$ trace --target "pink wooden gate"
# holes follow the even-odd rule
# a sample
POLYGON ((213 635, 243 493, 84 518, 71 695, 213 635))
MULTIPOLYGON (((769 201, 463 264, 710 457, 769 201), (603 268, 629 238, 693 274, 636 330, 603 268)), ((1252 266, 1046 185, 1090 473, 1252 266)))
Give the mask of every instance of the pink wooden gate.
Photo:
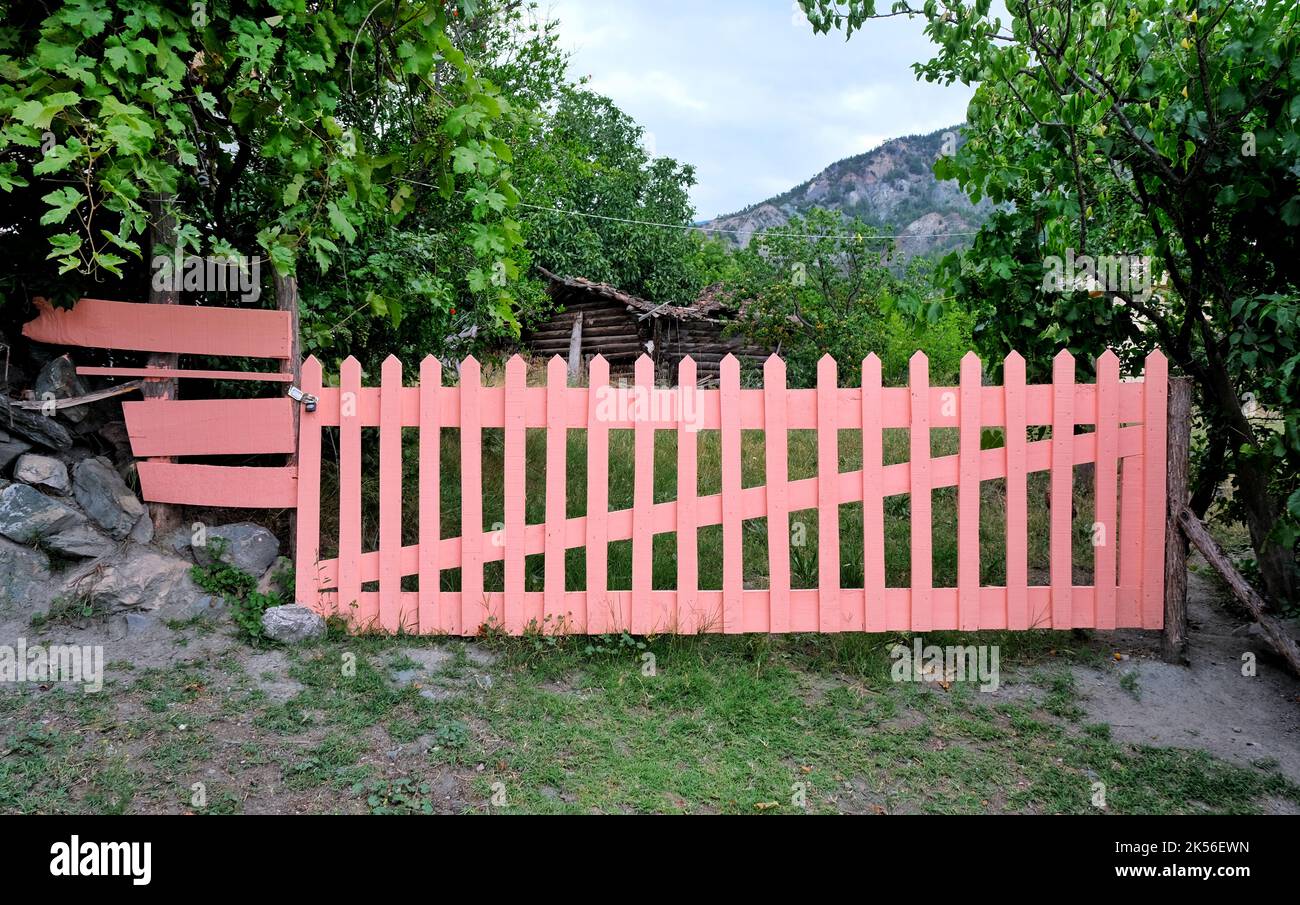
MULTIPOLYGON (((1026 385, 1024 359, 1014 352, 1005 360, 1005 386, 982 386, 980 361, 972 352, 962 361, 959 387, 930 386, 926 356, 912 357, 908 387, 882 387, 880 361, 873 355, 862 362, 861 387, 840 388, 834 360, 821 360, 816 389, 787 389, 784 362, 774 356, 766 362, 762 389, 742 389, 737 359, 723 359, 720 389, 655 390, 651 360, 640 358, 632 393, 610 387, 608 363, 592 360, 588 387, 567 387, 564 361, 551 360, 546 387, 526 387, 524 360, 511 358, 503 386, 481 386, 480 365, 471 357, 461 364, 459 386, 444 386, 439 363, 430 356, 420 365, 418 386, 403 386, 402 364, 391 356, 383 365, 381 387, 363 388, 357 360, 344 361, 338 387, 323 387, 320 363, 310 357, 303 365, 303 389, 320 400, 314 413, 302 413, 300 434, 297 599, 322 613, 343 615, 358 629, 473 635, 487 624, 517 634, 531 629, 583 633, 860 631, 1163 627, 1167 363, 1158 351, 1148 356, 1143 381, 1120 382, 1118 359, 1109 351, 1096 362, 1096 384, 1076 384, 1074 359, 1064 351, 1055 358, 1051 385, 1026 385), (1028 496, 1027 475, 1050 472, 1050 500, 1072 500, 1074 465, 1095 463, 1094 564, 1091 584, 1075 584, 1072 505, 1051 506, 1048 584, 1029 583, 1028 507, 1050 505, 1028 496), (1006 490, 1006 586, 980 584, 980 483, 1003 477, 1006 490), (957 587, 933 587, 931 499, 934 488, 957 487, 957 587), (320 559, 322 429, 339 428, 339 556, 320 559), (884 517, 886 496, 911 495, 910 587, 886 586, 884 517), (490 532, 482 522, 482 429, 504 428, 504 528, 490 532), (792 589, 788 513, 818 510, 818 588, 792 589), (442 428, 458 429, 462 497, 458 536, 442 537, 439 452, 442 428), (608 431, 629 428, 635 437, 633 507, 608 512, 608 431), (361 549, 362 428, 379 428, 378 550, 361 549), (525 434, 528 427, 547 430, 545 521, 525 524, 525 434), (841 587, 839 506, 860 501, 864 506, 862 587, 841 587), (741 522, 766 517, 769 560, 767 589, 743 587, 741 522), (587 430, 586 516, 566 516, 566 433, 587 430), (654 502, 654 431, 671 429, 678 435, 677 499, 654 502), (697 431, 721 431, 721 493, 697 494, 697 431), (722 588, 698 588, 697 530, 722 525, 722 588), (786 450, 789 430, 817 430, 818 477, 788 480, 786 450), (652 587, 652 538, 657 533, 677 534, 676 590, 652 587), (742 487, 741 436, 741 430, 765 431, 765 486, 742 487), (631 588, 607 587, 607 543, 631 539, 631 588), (402 487, 402 428, 419 428, 418 487, 402 487), (839 472, 838 431, 860 431, 863 468, 839 472), (903 428, 910 432, 910 462, 884 464, 883 430, 903 428), (564 559, 569 548, 585 548, 587 588, 566 589, 564 559), (524 556, 544 554, 544 591, 525 592, 524 556), (957 428, 959 453, 932 457, 930 431, 957 428), (485 592, 483 565, 504 558, 504 592, 485 592), (415 507, 420 541, 402 545, 402 507, 415 507), (982 449, 980 432, 987 427, 1005 429, 1005 447, 982 449), (440 591, 439 570, 459 568, 461 591, 440 591), (1051 438, 1029 441, 1027 428, 1051 428, 1051 438), (418 576, 418 590, 402 590, 403 576, 418 576)), ((683 360, 679 383, 694 388, 695 363, 683 360)))

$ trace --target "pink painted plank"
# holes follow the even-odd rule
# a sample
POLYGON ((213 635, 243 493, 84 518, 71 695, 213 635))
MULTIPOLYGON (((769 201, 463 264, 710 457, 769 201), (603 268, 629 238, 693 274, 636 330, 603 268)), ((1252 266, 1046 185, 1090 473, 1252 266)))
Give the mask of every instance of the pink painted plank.
POLYGON ((734 354, 728 353, 720 362, 720 380, 721 512, 721 522, 723 536, 722 607, 723 632, 731 634, 744 632, 742 601, 742 568, 743 546, 741 511, 742 473, 741 453, 739 363, 734 354))
POLYGON ((340 377, 339 523, 339 614, 363 628, 369 627, 368 614, 360 610, 361 581, 359 566, 361 551, 361 413, 362 403, 360 394, 361 370, 359 360, 349 355, 341 364, 340 377))
POLYGON ((1095 504, 1092 540, 1094 547, 1094 578, 1096 611, 1092 615, 1092 623, 1099 628, 1110 629, 1117 626, 1116 597, 1116 545, 1118 540, 1117 509, 1117 479, 1119 420, 1118 390, 1119 386, 1119 361, 1114 352, 1107 350, 1098 359, 1096 365, 1096 404, 1097 460, 1095 464, 1095 504))
MULTIPOLYGON (((816 389, 792 389, 787 391, 787 428, 791 430, 816 430, 816 389)), ((882 391, 882 428, 909 428, 911 393, 907 387, 884 387, 882 391)), ((960 427, 954 400, 960 388, 935 386, 928 389, 930 428, 960 427)), ((1050 384, 1026 386, 1026 424, 1051 426, 1053 390, 1050 384)), ((504 386, 482 387, 479 404, 480 427, 499 428, 504 424, 504 386)), ((841 430, 861 428, 861 388, 854 387, 837 390, 837 420, 841 430)), ((743 430, 763 429, 763 390, 745 388, 739 395, 739 427, 743 430)), ((1004 395, 1001 387, 991 386, 981 389, 982 422, 985 427, 1004 427, 1004 395)), ((722 422, 720 390, 708 389, 699 391, 699 427, 704 430, 719 430, 722 422)), ((587 424, 588 401, 586 388, 570 388, 565 392, 566 426, 581 429, 587 424)), ((1123 383, 1120 389, 1121 421, 1134 422, 1142 421, 1142 383, 1123 383)), ((526 390, 526 428, 545 428, 545 386, 526 390)), ((419 426, 419 389, 412 387, 404 391, 402 407, 403 427, 419 426)), ((1075 410, 1090 418, 1095 410, 1095 387, 1089 383, 1075 386, 1075 410)), ((378 426, 378 388, 362 388, 364 428, 378 426)), ((459 396, 449 392, 443 400, 442 426, 459 427, 459 396)), ((635 425, 631 408, 606 414, 608 429, 633 429, 635 425)), ((676 430, 677 418, 671 407, 652 418, 654 429, 676 430)), ((323 407, 327 419, 337 418, 337 398, 323 407)), ((337 387, 324 387, 320 398, 327 403, 340 392, 337 387)), ((337 420, 324 420, 322 427, 337 426, 337 420)))
POLYGON ((418 624, 421 633, 426 634, 446 629, 452 623, 445 613, 440 613, 440 558, 439 553, 441 534, 440 463, 441 439, 440 423, 442 382, 441 363, 432 355, 427 355, 420 364, 419 474, 419 569, 418 624))
POLYGON ((1014 351, 1006 356, 1004 363, 1004 383, 1006 418, 1005 439, 1006 517, 1006 623, 1008 628, 1022 630, 1032 627, 1028 604, 1028 557, 1027 522, 1028 516, 1025 393, 1025 361, 1019 353, 1014 351))
POLYGON ((870 353, 862 363, 862 472, 864 587, 864 606, 863 623, 866 631, 884 631, 886 627, 885 590, 886 573, 883 495, 883 437, 881 425, 881 361, 875 353, 870 353))
POLYGON ((136 457, 278 453, 292 453, 298 447, 293 430, 293 401, 285 397, 265 399, 152 400, 123 402, 122 407, 133 452, 136 457))
POLYGON ((630 612, 625 612, 624 616, 633 634, 662 630, 663 626, 656 625, 649 598, 652 587, 653 553, 652 548, 654 532, 649 516, 653 501, 654 433, 648 410, 650 394, 654 387, 654 363, 647 355, 640 355, 635 364, 635 378, 637 401, 637 415, 634 430, 634 473, 632 559, 632 592, 630 596, 630 612))
MULTIPOLYGON (((1145 497, 1143 492, 1145 461, 1141 454, 1122 458, 1120 506, 1119 583, 1121 591, 1130 590, 1137 592, 1127 597, 1121 593, 1118 619, 1121 625, 1142 627, 1141 595, 1144 528, 1143 530, 1145 497), (1132 602, 1132 611, 1125 610, 1122 602, 1127 599, 1132 602)), ((1120 430, 1140 430, 1144 428, 1138 427, 1120 430)))
MULTIPOLYGON (((295 601, 300 605, 322 613, 318 575, 320 527, 320 477, 322 454, 322 442, 319 407, 316 412, 309 412, 304 408, 300 415, 298 461, 295 576, 295 601)), ((322 368, 318 359, 308 355, 301 368, 302 390, 308 394, 317 394, 322 384, 322 368)))
POLYGON ((461 517, 462 548, 461 565, 461 605, 457 633, 476 634, 478 630, 491 616, 484 599, 481 428, 478 402, 481 390, 481 369, 478 361, 470 355, 461 363, 459 393, 460 397, 461 517))
POLYGON ((143 367, 139 368, 84 366, 77 366, 76 373, 83 376, 95 376, 150 379, 185 378, 219 380, 275 382, 291 383, 294 379, 291 373, 167 368, 157 368, 143 367))
MULTIPOLYGON (((677 574, 675 608, 672 623, 675 631, 686 633, 702 630, 706 618, 697 608, 698 576, 698 538, 696 524, 697 515, 698 475, 697 427, 683 416, 680 420, 677 434, 678 452, 677 483, 677 574)), ((697 368, 693 359, 688 356, 680 360, 678 374, 678 391, 683 400, 697 391, 697 368)))
POLYGON ((293 467, 233 467, 141 461, 136 464, 143 499, 152 502, 219 507, 268 509, 297 507, 297 469, 293 467))
POLYGON ((44 298, 34 298, 33 302, 38 311, 37 317, 23 326, 23 335, 35 341, 59 345, 222 356, 286 359, 291 355, 290 313, 271 310, 183 305, 160 305, 82 298, 70 310, 56 309, 44 298))
MULTIPOLYGON (((504 531, 496 541, 504 550, 504 619, 507 632, 520 633, 524 626, 525 563, 523 538, 525 529, 526 461, 525 396, 523 392, 526 385, 526 363, 520 355, 514 355, 508 360, 506 368, 505 429, 503 465, 504 471, 504 531)), ((548 550, 550 545, 550 517, 548 504, 548 550)))
POLYGON ((962 358, 960 367, 959 428, 958 537, 958 590, 959 624, 964 632, 978 629, 980 622, 980 487, 979 472, 981 437, 980 395, 982 367, 979 357, 972 350, 962 358))
POLYGON ((818 362, 817 412, 818 420, 818 537, 819 628, 823 632, 839 631, 844 621, 840 608, 840 548, 838 490, 839 461, 836 394, 838 377, 835 358, 825 354, 818 362))
POLYGON ((790 603, 790 526, 788 502, 788 442, 786 410, 786 365, 777 355, 771 355, 764 363, 765 464, 770 602, 771 609, 769 631, 780 634, 790 631, 789 607, 790 603))
POLYGON ((1162 628, 1164 612, 1164 561, 1167 497, 1167 406, 1168 372, 1167 360, 1158 349, 1147 355, 1144 382, 1144 521, 1141 609, 1143 626, 1147 628, 1162 628))
POLYGON ((1052 462, 1050 482, 1050 554, 1049 559, 1052 594, 1052 628, 1059 629, 1075 627, 1071 595, 1072 584, 1073 474, 1074 463, 1071 457, 1075 425, 1073 408, 1075 363, 1072 355, 1064 348, 1053 359, 1053 385, 1052 462))
POLYGON ((607 571, 608 453, 608 430, 604 418, 605 406, 600 405, 610 394, 608 361, 598 354, 590 361, 588 384, 587 491, 585 543, 586 551, 586 588, 585 603, 587 632, 596 634, 610 632, 619 626, 607 589, 607 571))
POLYGON ((400 550, 402 545, 401 528, 402 496, 402 429, 400 423, 400 393, 402 386, 402 364, 395 356, 389 355, 381 366, 381 412, 379 474, 380 625, 386 632, 395 633, 402 627, 399 596, 401 591, 400 550))
POLYGON ((911 358, 909 364, 909 387, 913 403, 909 438, 911 510, 910 516, 911 608, 908 628, 917 631, 929 631, 933 628, 932 607, 933 562, 932 555, 932 510, 931 449, 929 407, 925 402, 929 395, 928 358, 919 350, 911 358))
POLYGON ((545 532, 546 543, 544 563, 544 614, 550 621, 543 624, 550 630, 567 617, 564 609, 565 591, 565 552, 564 539, 567 493, 567 436, 563 398, 567 380, 567 366, 565 360, 557 355, 550 359, 547 369, 547 457, 546 461, 545 532))

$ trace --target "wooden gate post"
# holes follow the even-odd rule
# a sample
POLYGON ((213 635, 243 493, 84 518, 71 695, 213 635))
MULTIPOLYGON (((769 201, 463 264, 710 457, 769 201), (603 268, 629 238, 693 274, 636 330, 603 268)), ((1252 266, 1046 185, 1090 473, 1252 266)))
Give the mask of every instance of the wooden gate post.
POLYGON ((1167 466, 1168 470, 1165 547, 1165 601, 1162 655, 1167 662, 1187 664, 1187 563, 1188 541, 1179 523, 1179 515, 1188 503, 1188 480, 1191 415, 1191 383, 1189 378, 1174 378, 1169 382, 1167 433, 1167 466))

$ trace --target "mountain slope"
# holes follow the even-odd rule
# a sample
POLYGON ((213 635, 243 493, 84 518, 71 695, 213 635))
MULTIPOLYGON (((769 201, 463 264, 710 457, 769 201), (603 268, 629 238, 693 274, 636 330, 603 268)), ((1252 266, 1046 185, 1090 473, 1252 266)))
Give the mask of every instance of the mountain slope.
POLYGON ((791 217, 817 207, 840 211, 847 217, 859 216, 868 224, 899 235, 898 250, 903 257, 944 251, 970 243, 970 236, 936 235, 977 231, 992 207, 987 200, 973 206, 953 181, 937 182, 931 168, 935 158, 958 138, 960 126, 923 135, 893 139, 868 152, 840 160, 797 187, 738 212, 710 220, 703 226, 736 231, 715 234, 736 244, 746 245, 755 231, 785 224, 791 217))

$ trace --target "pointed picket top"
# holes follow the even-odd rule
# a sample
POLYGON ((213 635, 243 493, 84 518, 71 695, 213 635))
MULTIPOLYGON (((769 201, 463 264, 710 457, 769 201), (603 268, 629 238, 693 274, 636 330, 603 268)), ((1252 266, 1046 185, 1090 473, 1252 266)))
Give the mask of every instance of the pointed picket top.
POLYGON ((1004 368, 1017 368, 1023 372, 1025 365, 1025 358, 1017 351, 1013 350, 1004 357, 1004 368))
POLYGON ((505 369, 507 378, 517 378, 523 375, 526 375, 527 363, 521 355, 516 353, 507 360, 505 369))
POLYGON ((320 387, 322 380, 322 363, 313 355, 309 355, 303 362, 301 370, 302 376, 302 381, 305 387, 320 387))
POLYGON ((928 365, 928 356, 923 351, 918 349, 909 359, 909 364, 921 362, 928 365))
POLYGON ((721 360, 719 367, 720 378, 725 379, 730 376, 735 376, 738 380, 739 370, 739 361, 735 355, 729 352, 721 360))
POLYGON ((609 376, 609 364, 603 355, 597 354, 590 360, 588 374, 588 383, 593 386, 607 384, 609 376))
POLYGON ((480 373, 480 362, 472 355, 468 355, 460 362, 459 370, 462 375, 469 373, 473 374, 477 378, 480 373))
POLYGON ((420 361, 420 370, 422 374, 425 373, 426 369, 431 370, 440 374, 441 370, 441 362, 434 354, 428 354, 420 361))
POLYGON ((394 355, 390 354, 384 360, 381 366, 381 378, 386 381, 392 376, 400 381, 403 367, 401 360, 394 355))
POLYGON ((880 365, 880 357, 874 352, 869 352, 863 360, 863 364, 870 362, 876 365, 880 365))
POLYGON ((562 387, 567 384, 568 374, 568 369, 566 360, 556 354, 548 361, 547 370, 547 376, 548 386, 554 384, 562 387))
POLYGON ((836 360, 830 354, 825 354, 818 360, 817 377, 819 385, 825 384, 834 387, 837 381, 838 368, 836 360))
POLYGON ((1156 348, 1151 351, 1145 358, 1145 366, 1149 371, 1153 366, 1167 368, 1167 361, 1166 357, 1160 349, 1156 348))
POLYGON ((652 359, 647 355, 643 353, 635 360, 634 372, 636 383, 649 385, 653 383, 654 363, 652 359))
POLYGON ((309 355, 303 360, 302 368, 305 370, 311 368, 321 369, 322 365, 315 355, 309 355))
POLYGON ((765 382, 772 379, 779 379, 783 383, 786 376, 786 366, 784 360, 773 352, 765 361, 763 367, 765 382))
POLYGON ((971 362, 982 368, 982 360, 974 350, 970 350, 961 358, 961 363, 963 367, 969 367, 971 362))
POLYGON ((693 388, 697 385, 697 368, 696 363, 690 355, 685 355, 679 360, 678 367, 678 388, 688 387, 693 388))
POLYGON ((341 369, 352 368, 360 369, 360 362, 355 356, 349 355, 341 362, 341 369))
POLYGON ((1054 364, 1058 362, 1065 361, 1074 362, 1074 356, 1067 348, 1063 348, 1054 356, 1053 360, 1054 364))
POLYGON ((1119 364, 1119 358, 1113 350, 1106 348, 1097 359, 1097 366, 1099 371, 1103 364, 1110 366, 1112 365, 1117 368, 1119 364))

